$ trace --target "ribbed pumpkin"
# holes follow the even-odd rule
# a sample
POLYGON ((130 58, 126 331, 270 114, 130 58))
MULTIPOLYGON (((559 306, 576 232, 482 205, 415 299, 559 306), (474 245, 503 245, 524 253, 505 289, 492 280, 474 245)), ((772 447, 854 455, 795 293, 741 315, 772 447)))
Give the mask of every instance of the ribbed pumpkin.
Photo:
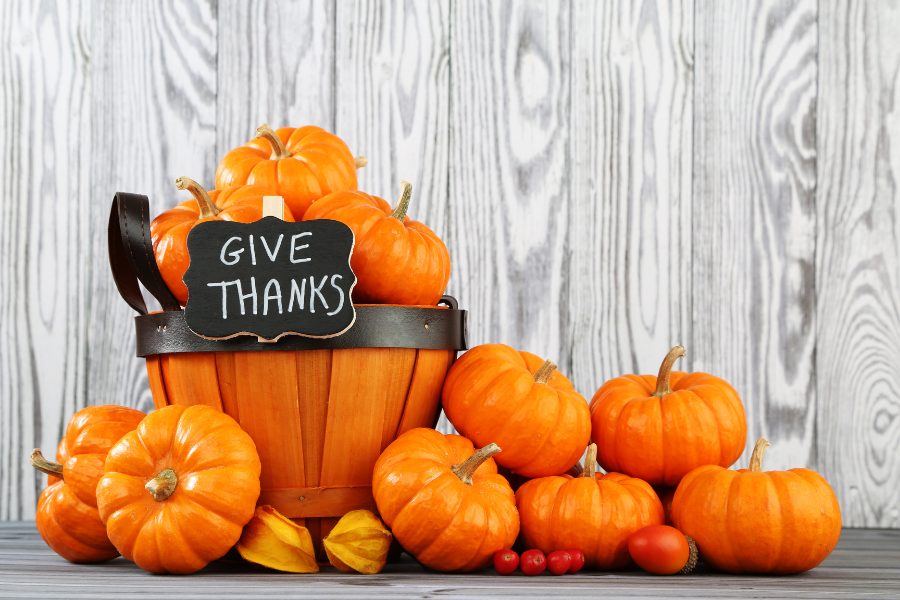
MULTIPOLYGON (((193 227, 201 222, 216 220, 249 223, 262 219, 263 197, 277 194, 261 186, 235 186, 207 193, 198 183, 186 177, 180 177, 175 181, 179 190, 188 189, 194 197, 158 215, 151 224, 152 243, 157 264, 167 286, 183 306, 188 300, 188 290, 182 279, 190 263, 190 259, 187 247, 187 237, 193 227)), ((291 222, 295 220, 290 210, 285 207, 283 220, 291 222)))
POLYGON ((411 220, 406 216, 412 193, 412 185, 401 181, 402 193, 396 208, 392 209, 384 199, 356 191, 342 192, 329 195, 315 202, 306 213, 302 220, 333 219, 346 224, 354 231, 355 245, 350 265, 358 278, 352 294, 355 303, 417 305, 435 305, 443 295, 450 277, 451 263, 447 248, 437 235, 424 224, 411 220))
POLYGON ((731 573, 784 574, 800 573, 816 567, 828 556, 837 544, 841 531, 841 514, 837 499, 827 481, 814 471, 805 468, 762 472, 762 458, 769 441, 761 437, 755 446, 748 469, 734 471, 713 465, 699 467, 684 477, 674 496, 672 510, 672 520, 677 528, 696 542, 702 561, 718 569, 731 573))
POLYGON ((476 451, 471 441, 459 435, 444 435, 432 429, 419 428, 408 431, 389 445, 376 462, 373 480, 373 492, 380 514, 400 544, 426 566, 441 571, 467 572, 481 569, 490 563, 495 552, 513 546, 519 531, 519 520, 513 492, 504 478, 497 474, 496 464, 490 457, 500 450, 494 443, 476 451))
POLYGON ((264 123, 257 130, 258 136, 246 144, 227 153, 218 166, 216 174, 216 188, 221 189, 236 185, 259 185, 271 190, 284 198, 285 202, 297 219, 301 219, 312 202, 332 192, 357 189, 356 169, 365 165, 368 161, 362 157, 354 158, 343 140, 319 127, 307 126, 298 128, 282 127, 276 131, 264 123))
POLYGON ((684 348, 679 346, 672 349, 664 360, 657 377, 650 375, 627 375, 607 381, 595 394, 590 404, 592 431, 591 437, 598 447, 598 460, 603 469, 627 474, 644 480, 653 485, 677 486, 683 476, 698 466, 712 464, 727 467, 733 464, 742 453, 746 442, 746 423, 743 405, 736 391, 723 379, 704 373, 671 372, 674 362, 684 355, 684 348))
POLYGON ((573 548, 583 550, 587 568, 606 570, 620 569, 632 563, 628 550, 628 540, 631 534, 649 525, 664 524, 663 508, 652 488, 644 481, 618 473, 595 474, 596 446, 591 444, 588 450, 582 477, 572 478, 568 475, 547 477, 531 480, 516 491, 516 502, 520 513, 522 533, 526 547, 539 549, 545 553, 573 548))
POLYGON ((252 518, 260 491, 260 461, 253 441, 232 418, 210 407, 197 405, 189 408, 170 406, 150 413, 133 432, 125 435, 108 453, 104 474, 97 487, 97 504, 110 539, 122 555, 145 570, 156 573, 192 573, 224 555, 240 538, 243 526, 252 518))
POLYGON ((521 476, 532 478, 563 474, 581 458, 590 436, 590 414, 585 399, 575 391, 570 381, 557 370, 554 364, 527 352, 521 352, 502 344, 485 344, 469 350, 450 369, 442 391, 443 408, 449 420, 459 432, 480 446, 495 441, 504 451, 495 458, 498 464, 521 476))
POLYGON ((107 453, 120 438, 135 428, 145 416, 142 412, 126 407, 113 405, 90 406, 77 412, 69 421, 65 436, 59 445, 57 453, 58 464, 46 461, 38 448, 32 454, 31 463, 34 468, 49 475, 48 485, 39 496, 36 519, 37 527, 43 539, 57 554, 72 562, 85 563, 102 562, 120 555, 109 539, 97 509, 96 490, 98 482, 103 473, 107 453))

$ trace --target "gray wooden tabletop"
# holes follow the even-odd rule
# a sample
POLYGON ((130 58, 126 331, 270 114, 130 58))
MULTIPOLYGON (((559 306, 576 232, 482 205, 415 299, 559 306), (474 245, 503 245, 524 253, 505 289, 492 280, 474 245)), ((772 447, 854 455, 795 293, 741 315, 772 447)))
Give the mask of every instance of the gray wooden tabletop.
POLYGON ((804 574, 787 577, 732 576, 713 572, 702 565, 689 576, 655 577, 640 571, 612 573, 589 572, 558 577, 546 574, 537 577, 499 576, 491 569, 468 575, 452 575, 426 571, 410 560, 387 566, 381 574, 373 576, 344 574, 329 567, 314 575, 294 575, 256 569, 244 563, 219 561, 191 576, 158 576, 146 573, 122 558, 98 565, 76 565, 59 558, 42 542, 32 522, 0 523, 0 598, 173 598, 180 600, 199 598, 424 598, 441 597, 464 598, 642 598, 665 597, 704 598, 900 598, 900 530, 845 529, 836 550, 821 566, 804 574))

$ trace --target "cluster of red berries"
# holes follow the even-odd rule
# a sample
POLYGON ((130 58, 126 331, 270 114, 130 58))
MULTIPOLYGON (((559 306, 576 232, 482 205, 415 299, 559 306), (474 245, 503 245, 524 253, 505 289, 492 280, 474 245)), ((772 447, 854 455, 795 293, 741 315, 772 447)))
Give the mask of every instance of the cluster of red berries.
POLYGON ((522 573, 529 576, 540 575, 546 568, 552 575, 573 574, 581 570, 585 563, 584 553, 580 550, 563 550, 552 552, 546 558, 542 550, 534 549, 525 551, 521 556, 521 562, 519 555, 511 549, 503 549, 494 554, 494 566, 499 575, 510 575, 520 566, 522 573))

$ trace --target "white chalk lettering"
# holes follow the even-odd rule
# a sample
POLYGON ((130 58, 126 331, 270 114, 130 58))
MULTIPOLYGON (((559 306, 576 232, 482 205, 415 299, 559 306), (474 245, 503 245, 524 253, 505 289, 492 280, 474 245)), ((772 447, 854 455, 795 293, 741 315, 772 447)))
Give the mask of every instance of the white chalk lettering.
POLYGON ((264 309, 263 316, 267 315, 269 301, 272 300, 277 299, 278 305, 278 313, 283 314, 282 305, 282 299, 280 285, 276 279, 270 279, 265 288, 264 293, 264 309), (276 295, 270 295, 269 290, 274 285, 276 291, 276 295))
POLYGON ((297 234, 293 235, 291 239, 291 248, 290 259, 291 263, 295 264, 303 262, 307 262, 311 260, 311 258, 303 258, 295 259, 294 255, 295 251, 304 249, 309 247, 309 244, 304 244, 297 247, 296 242, 299 238, 306 236, 310 236, 313 234, 310 232, 304 232, 297 234))
POLYGON ((254 241, 254 239, 252 233, 249 237, 250 250, 251 256, 251 264, 255 266, 256 264, 256 259, 254 241))
MULTIPOLYGON (((225 259, 226 251, 230 243, 236 240, 241 241, 241 237, 232 237, 226 241, 222 248, 220 255, 220 259, 223 264, 230 266, 236 264, 239 260, 239 254, 245 250, 242 248, 238 250, 226 253, 234 259, 230 262, 225 259)), ((223 292, 224 294, 224 287, 223 292)))
POLYGON ((227 320, 227 301, 226 303, 227 295, 226 297, 227 286, 232 285, 238 285, 238 291, 240 294, 240 283, 238 279, 234 281, 224 281, 217 283, 208 283, 207 286, 210 287, 222 287, 222 318, 227 320))
POLYGON ((306 281, 305 278, 301 280, 301 284, 299 288, 296 281, 292 278, 291 283, 291 289, 288 312, 292 312, 295 297, 298 297, 298 310, 304 310, 306 281))
POLYGON ((245 315, 244 299, 252 297, 253 301, 253 314, 257 315, 257 296, 255 282, 255 278, 251 276, 251 293, 243 295, 240 280, 236 281, 238 296, 240 300, 241 315, 245 315))
POLYGON ((274 251, 270 251, 268 244, 263 236, 260 236, 260 240, 262 241, 265 250, 270 259, 271 262, 275 262, 276 257, 280 247, 284 234, 280 234, 277 241, 274 251))
POLYGON ((315 296, 318 295, 322 304, 327 311, 328 307, 327 302, 321 292, 322 288, 328 280, 328 276, 326 274, 317 288, 316 286, 314 276, 310 276, 310 312, 315 313, 314 305, 315 301, 315 296))
POLYGON ((326 313, 329 316, 333 316, 341 311, 344 301, 344 292, 335 282, 336 279, 342 279, 342 275, 334 274, 331 279, 331 286, 338 291, 339 295, 339 303, 337 307, 334 311, 326 313))

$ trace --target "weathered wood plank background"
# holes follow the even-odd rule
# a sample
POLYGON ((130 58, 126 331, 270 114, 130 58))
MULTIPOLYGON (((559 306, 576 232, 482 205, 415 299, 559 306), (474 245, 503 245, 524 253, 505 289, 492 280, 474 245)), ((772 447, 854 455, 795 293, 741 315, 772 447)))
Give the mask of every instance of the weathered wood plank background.
POLYGON ((211 185, 218 158, 250 137, 257 125, 319 124, 343 136, 353 151, 371 158, 360 178, 360 188, 393 199, 401 177, 414 183, 413 218, 425 221, 446 240, 455 263, 449 290, 469 312, 471 343, 504 342, 555 360, 587 398, 609 377, 631 372, 655 372, 666 349, 679 342, 689 350, 681 368, 711 371, 731 381, 745 399, 751 442, 760 434, 769 437, 768 468, 807 466, 821 471, 839 494, 846 526, 900 528, 900 35, 900 5, 890 0, 766 0, 762 2, 582 0, 536 2, 358 0, 121 2, 110 0, 0 2, 0 520, 32 519, 42 479, 24 464, 31 447, 54 448, 71 413, 88 404, 115 403, 152 408, 143 362, 133 357, 132 315, 116 293, 108 268, 104 228, 115 190, 146 192, 156 213, 179 200, 172 181, 183 173, 211 185))

